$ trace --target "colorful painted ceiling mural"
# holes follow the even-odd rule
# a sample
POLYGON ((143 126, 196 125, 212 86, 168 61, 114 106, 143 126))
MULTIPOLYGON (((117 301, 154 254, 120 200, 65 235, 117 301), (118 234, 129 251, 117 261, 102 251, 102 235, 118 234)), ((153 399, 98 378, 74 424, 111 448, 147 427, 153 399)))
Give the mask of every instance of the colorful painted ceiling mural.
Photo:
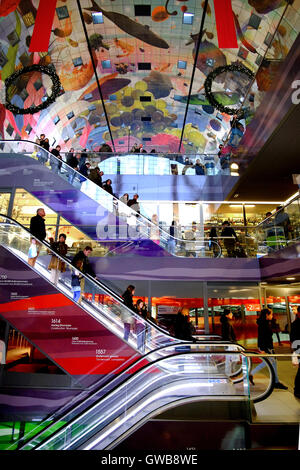
POLYGON ((76 0, 0 0, 0 133, 2 138, 35 140, 37 135, 44 133, 49 137, 50 147, 60 144, 64 152, 71 147, 98 150, 104 141, 116 152, 128 152, 135 143, 150 151, 193 153, 217 153, 220 143, 229 141, 233 148, 238 146, 239 141, 264 96, 271 86, 277 71, 296 39, 300 28, 300 1, 270 0, 76 0), (33 65, 48 66, 59 78, 61 86, 54 101, 45 109, 35 111, 34 107, 46 102, 51 93, 52 81, 50 76, 38 70, 23 73, 5 85, 5 81, 16 72, 33 65), (211 94, 220 106, 213 106, 207 97, 205 82, 219 66, 238 65, 237 70, 227 70, 214 76, 210 88, 211 94), (241 113, 238 120, 241 125, 234 134, 230 122, 234 116, 224 113, 224 106, 241 113), (29 108, 31 112, 26 114, 10 112, 5 105, 6 100, 19 109, 29 108), (254 74, 252 79, 240 70, 241 64, 254 74))

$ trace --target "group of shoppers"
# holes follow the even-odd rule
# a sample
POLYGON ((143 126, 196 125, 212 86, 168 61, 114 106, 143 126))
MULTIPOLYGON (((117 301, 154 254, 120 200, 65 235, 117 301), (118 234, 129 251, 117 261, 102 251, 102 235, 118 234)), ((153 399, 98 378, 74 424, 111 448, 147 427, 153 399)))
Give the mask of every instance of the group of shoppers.
MULTIPOLYGON (((278 376, 277 363, 276 358, 273 356, 275 353, 273 341, 273 334, 277 332, 278 333, 274 319, 272 310, 268 308, 261 309, 261 311, 257 320, 257 335, 258 333, 257 345, 260 353, 271 355, 268 358, 272 366, 274 372, 275 380, 274 388, 279 389, 286 390, 289 388, 281 383, 278 376)), ((236 342, 236 337, 233 325, 233 312, 229 309, 225 309, 221 317, 221 334, 224 341, 236 342)), ((291 325, 290 339, 292 350, 300 354, 300 305, 297 309, 296 318, 291 325)), ((300 398, 300 356, 298 359, 298 370, 295 378, 294 389, 294 395, 298 398, 300 398)), ((264 361, 260 363, 260 364, 250 371, 249 378, 251 384, 254 385, 254 377, 259 371, 265 367, 264 361)))
MULTIPOLYGON (((72 266, 75 268, 72 272, 71 279, 71 284, 74 300, 80 303, 85 286, 85 279, 83 274, 87 274, 93 278, 97 279, 96 275, 90 263, 88 258, 92 252, 92 246, 85 246, 84 250, 80 250, 74 257, 71 262, 72 266)), ((40 252, 41 243, 46 237, 45 216, 46 216, 44 208, 38 208, 35 216, 31 218, 30 224, 31 242, 28 254, 28 264, 34 267, 40 252)), ((57 285, 60 274, 66 272, 66 263, 60 257, 65 258, 68 252, 68 246, 66 243, 67 234, 61 233, 58 237, 58 241, 56 241, 52 238, 49 239, 52 252, 56 253, 59 257, 52 254, 48 268, 50 271, 50 279, 53 284, 57 285)), ((93 290, 92 285, 89 285, 89 291, 93 290)))

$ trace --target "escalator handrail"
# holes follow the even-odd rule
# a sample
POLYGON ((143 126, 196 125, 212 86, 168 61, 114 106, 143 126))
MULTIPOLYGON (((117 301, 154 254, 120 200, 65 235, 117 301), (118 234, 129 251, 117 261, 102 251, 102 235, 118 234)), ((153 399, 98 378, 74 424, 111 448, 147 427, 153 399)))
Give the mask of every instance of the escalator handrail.
MULTIPOLYGON (((79 177, 83 175, 69 166, 67 163, 59 159, 49 151, 48 151, 35 142, 27 140, 9 139, 0 139, 0 143, 28 143, 40 148, 40 149, 49 154, 52 158, 57 159, 59 163, 63 163, 65 167, 66 166, 72 171, 77 173, 79 177)), ((270 216, 265 219, 255 226, 251 227, 245 226, 245 228, 257 229, 265 222, 275 216, 277 213, 286 208, 293 203, 298 199, 300 199, 300 195, 296 194, 294 198, 285 205, 283 204, 281 209, 278 212, 277 210, 270 216)), ((192 241, 195 240, 186 240, 182 238, 181 239, 171 236, 164 230, 149 219, 143 215, 139 214, 140 217, 146 219, 147 223, 153 224, 155 228, 160 230, 168 235, 169 238, 173 238, 181 242, 192 241)), ((110 195, 115 200, 128 208, 128 206, 114 196, 110 195)), ((202 241, 200 240, 208 241, 205 237, 194 241, 202 241)), ((133 213, 137 214, 137 212, 130 208, 133 213)), ((78 151, 74 151, 74 153, 82 153, 78 151)), ((98 188, 103 189, 98 186, 96 185, 98 188)), ((68 152, 62 152, 67 154, 68 152)), ((217 238, 223 238, 222 236, 217 238)), ((91 183, 95 184, 90 180, 91 183)), ((83 152, 88 153, 90 152, 83 152)))
MULTIPOLYGON (((138 358, 123 370, 119 372, 114 376, 112 380, 103 385, 101 388, 105 388, 109 384, 111 385, 114 381, 118 381, 121 375, 127 377, 121 384, 119 383, 100 398, 102 399, 109 393, 113 392, 119 386, 126 382, 130 377, 126 376, 131 368, 138 366, 143 361, 147 360, 150 355, 158 353, 168 349, 183 346, 182 342, 178 342, 171 345, 165 346, 161 346, 153 350, 148 352, 142 356, 138 358)), ((65 414, 55 412, 51 415, 44 419, 44 421, 47 421, 55 419, 63 420, 69 413, 74 412, 77 408, 81 407, 83 402, 88 400, 96 396, 100 389, 98 389, 95 391, 93 390, 91 394, 86 396, 82 402, 74 404, 74 406, 67 410, 65 414)), ((200 345, 222 347, 232 345, 238 346, 241 350, 242 353, 246 351, 244 347, 240 345, 227 341, 223 341, 220 343, 216 343, 213 341, 203 341, 200 345)), ((44 428, 29 441, 24 445, 26 445, 32 440, 36 438, 41 434, 51 427, 54 423, 52 422, 44 428)), ((217 351, 206 351, 208 353, 216 353, 222 354, 227 351, 217 351)), ((194 342, 184 343, 185 347, 196 345, 194 342)), ((184 352, 177 352, 167 357, 177 356, 179 354, 184 354, 184 352)), ((145 366, 143 366, 135 372, 133 373, 131 377, 137 372, 141 370, 149 364, 145 364, 145 366)), ((87 410, 95 404, 88 406, 87 410)), ((152 364, 157 360, 153 360, 150 364, 152 364)), ((205 350, 200 352, 204 354, 205 350)), ((239 351, 233 351, 237 354, 239 351)), ((166 359, 164 358, 158 358, 161 359, 166 359)))
POLYGON ((31 141, 23 140, 0 140, 0 144, 8 142, 20 143, 18 142, 29 143, 40 148, 42 151, 47 153, 51 159, 57 160, 57 163, 62 164, 67 167, 71 172, 75 172, 79 178, 82 177, 86 178, 89 182, 104 192, 106 197, 111 197, 114 203, 121 204, 121 207, 126 207, 128 212, 129 208, 132 214, 132 215, 139 218, 143 220, 146 225, 147 226, 151 225, 153 229, 162 233, 168 238, 166 239, 172 239, 179 243, 194 242, 202 242, 207 243, 211 242, 216 244, 219 249, 219 256, 221 256, 221 248, 218 242, 202 237, 198 239, 192 240, 188 240, 172 236, 158 225, 153 222, 142 214, 140 214, 130 207, 128 206, 113 195, 112 195, 96 184, 88 178, 83 176, 80 172, 72 168, 65 162, 61 160, 51 153, 36 143, 31 141))
MULTIPOLYGON (((88 274, 82 273, 80 274, 91 282, 97 287, 103 290, 108 295, 118 302, 122 304, 122 307, 128 311, 134 318, 140 318, 136 313, 124 304, 124 301, 121 296, 120 296, 104 284, 98 279, 96 280, 88 274)), ((70 269, 76 269, 71 263, 69 259, 53 251, 50 244, 44 240, 41 240, 32 235, 29 230, 20 223, 8 216, 1 213, 0 212, 0 216, 9 220, 15 225, 19 227, 30 235, 31 238, 33 238, 43 245, 49 251, 55 256, 68 265, 70 269)), ((144 321, 150 326, 154 327, 166 336, 171 338, 175 338, 163 329, 157 325, 153 323, 146 318, 144 321)), ((0 222, 0 227, 4 223, 0 222)))
MULTIPOLYGON (((102 400, 106 399, 109 394, 114 393, 119 386, 126 386, 127 381, 134 380, 135 376, 142 372, 146 369, 156 364, 165 360, 167 358, 158 358, 150 363, 143 366, 125 379, 122 383, 117 385, 112 389, 105 394, 95 403, 91 405, 82 413, 80 415, 73 418, 67 423, 66 423, 59 429, 55 431, 52 435, 45 439, 44 444, 49 439, 51 439, 61 432, 67 427, 71 425, 94 407, 99 405, 102 400)), ((275 382, 275 374, 272 365, 267 357, 263 357, 263 361, 265 361, 270 371, 271 380, 269 386, 266 391, 263 395, 253 400, 254 404, 265 399, 271 394, 274 388, 275 382)), ((220 354, 219 351, 210 352, 204 351, 197 351, 193 352, 191 351, 189 352, 178 352, 175 356, 187 355, 191 355, 220 354)), ((221 355, 235 355, 237 354, 242 355, 245 357, 249 357, 248 354, 242 351, 222 351, 221 355)), ((35 439, 38 435, 23 445, 27 446, 31 441, 35 439)), ((30 450, 36 450, 40 444, 39 444, 30 450)), ((250 358, 255 354, 251 353, 250 358)))

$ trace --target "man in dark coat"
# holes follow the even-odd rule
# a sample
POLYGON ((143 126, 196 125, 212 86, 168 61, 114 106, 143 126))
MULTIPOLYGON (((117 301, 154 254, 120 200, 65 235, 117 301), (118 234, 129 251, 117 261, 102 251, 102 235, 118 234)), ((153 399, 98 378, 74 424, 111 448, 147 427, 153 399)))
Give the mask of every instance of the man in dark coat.
POLYGON ((238 239, 236 234, 234 230, 230 225, 229 221, 224 221, 222 224, 222 228, 221 237, 224 237, 223 240, 224 245, 227 252, 227 256, 230 257, 234 257, 235 255, 235 247, 237 242, 238 244, 238 239))
POLYGON ((41 241, 45 239, 46 235, 46 231, 44 218, 46 214, 43 208, 39 208, 38 210, 37 208, 37 215, 31 218, 30 223, 30 232, 35 238, 32 239, 31 243, 35 245, 36 245, 36 249, 37 253, 35 257, 29 257, 28 259, 28 263, 33 267, 34 267, 36 260, 39 255, 40 249, 41 244, 36 240, 34 239, 36 238, 41 241))
POLYGON ((97 167, 92 169, 91 168, 89 175, 89 179, 96 184, 101 187, 102 187, 102 181, 103 171, 101 171, 99 167, 97 167))
POLYGON ((37 215, 31 218, 30 223, 30 233, 35 237, 40 240, 44 240, 46 236, 46 231, 44 218, 46 214, 43 208, 39 208, 38 210, 37 208, 37 215))
POLYGON ((50 152, 57 158, 50 157, 50 161, 51 167, 54 172, 59 173, 62 166, 62 157, 60 154, 61 147, 62 146, 58 145, 50 152))
POLYGON ((127 205, 127 206, 132 207, 132 209, 136 211, 136 212, 140 214, 140 206, 138 200, 139 196, 138 194, 134 194, 133 198, 128 200, 127 205))
POLYGON ((84 262, 83 263, 82 272, 89 275, 94 278, 96 278, 96 275, 89 261, 88 257, 91 253, 93 251, 91 246, 86 246, 83 250, 78 252, 74 257, 71 264, 75 267, 76 267, 79 260, 84 262))
MULTIPOLYGON (((293 351, 300 355, 300 306, 297 307, 296 319, 292 322, 291 327, 290 338, 291 344, 293 351)), ((298 357, 298 370, 295 378, 294 387, 294 394, 296 398, 300 398, 300 357, 298 357)))

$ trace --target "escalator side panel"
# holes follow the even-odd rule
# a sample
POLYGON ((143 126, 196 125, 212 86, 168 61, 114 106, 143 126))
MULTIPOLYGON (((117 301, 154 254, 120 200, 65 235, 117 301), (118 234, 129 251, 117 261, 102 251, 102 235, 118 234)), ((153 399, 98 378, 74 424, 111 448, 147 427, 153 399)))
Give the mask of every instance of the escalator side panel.
POLYGON ((2 246, 0 246, 0 313, 10 324, 21 332, 45 354, 69 374, 80 379, 89 376, 93 382, 98 377, 110 373, 118 372, 131 363, 137 355, 136 351, 107 329, 75 303, 57 290, 37 273, 2 246))
MULTIPOLYGON (((146 236, 141 233, 136 225, 128 225, 126 219, 118 217, 114 212, 114 208, 109 209, 84 193, 80 188, 76 189, 60 176, 40 164, 37 160, 25 155, 9 154, 1 153, 0 187, 17 187, 21 186, 47 206, 70 222, 70 224, 77 227, 92 239, 110 241, 115 243, 129 239, 133 241, 139 241, 139 245, 134 242, 128 251, 136 254, 152 256, 171 256, 169 252, 165 250, 146 236)), ((101 188, 100 193, 105 205, 105 194, 101 188)), ((98 189, 95 184, 95 192, 98 189)))

